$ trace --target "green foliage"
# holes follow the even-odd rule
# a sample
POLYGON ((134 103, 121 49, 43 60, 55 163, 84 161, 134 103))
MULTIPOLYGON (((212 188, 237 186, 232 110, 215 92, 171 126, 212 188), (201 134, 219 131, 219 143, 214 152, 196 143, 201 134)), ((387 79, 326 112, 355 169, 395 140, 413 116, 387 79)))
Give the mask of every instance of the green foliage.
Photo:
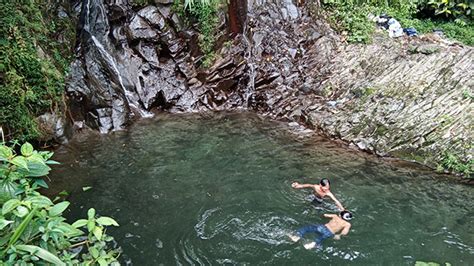
POLYGON ((200 34, 199 39, 199 46, 204 56, 202 63, 204 67, 209 67, 212 63, 215 57, 214 49, 214 45, 216 41, 216 33, 219 20, 218 14, 218 10, 221 0, 185 0, 183 1, 174 1, 174 11, 187 20, 194 20, 197 22, 198 30, 200 34), (187 19, 187 13, 191 17, 187 19))
POLYGON ((474 11, 474 2, 471 0, 423 0, 420 4, 420 9, 425 9, 432 10, 433 16, 441 16, 447 18, 454 19, 458 24, 464 25, 468 19, 474 18, 473 9, 474 11))
POLYGON ((108 217, 98 217, 93 209, 89 209, 87 219, 81 219, 70 225, 62 215, 69 205, 67 201, 55 203, 37 191, 39 187, 47 188, 47 185, 42 178, 52 169, 47 165, 58 164, 50 159, 52 152, 39 152, 34 150, 31 144, 25 142, 20 149, 20 154, 16 154, 13 148, 4 145, 0 145, 0 202, 1 206, 0 221, 0 264, 15 265, 43 265, 49 263, 56 265, 89 265, 93 264, 104 265, 118 264, 117 259, 120 253, 117 249, 109 248, 108 243, 114 239, 105 233, 107 226, 118 226, 116 221, 108 217))
POLYGON ((26 139, 37 138, 40 134, 34 118, 46 111, 56 109, 61 102, 64 88, 64 76, 68 63, 65 54, 70 53, 71 48, 52 40, 58 31, 67 31, 66 38, 73 38, 74 30, 69 20, 58 18, 54 15, 55 19, 48 19, 43 16, 41 8, 46 8, 39 1, 29 0, 24 1, 15 0, 11 1, 1 1, 0 7, 0 124, 6 132, 7 138, 26 139))
MULTIPOLYGON (((399 20, 403 27, 415 27, 419 33, 424 33, 431 32, 435 29, 441 29, 448 38, 455 39, 469 45, 474 45, 474 23, 472 19, 472 7, 467 8, 464 14, 459 14, 457 17, 436 15, 434 8, 432 13, 429 12, 432 7, 431 0, 394 0, 390 1, 384 0, 351 0, 347 1, 337 0, 323 0, 325 10, 329 11, 331 23, 336 30, 347 33, 347 40, 352 43, 370 43, 372 34, 375 29, 375 24, 367 18, 369 14, 379 15, 385 13, 399 20), (418 18, 422 11, 431 14, 432 18, 426 18, 422 19, 418 18)), ((461 4, 464 7, 468 0, 463 0, 461 4)), ((455 1, 441 0, 438 2, 453 2, 455 1)))
POLYGON ((471 178, 471 176, 474 171, 474 159, 470 159, 469 161, 465 162, 461 161, 457 155, 453 153, 449 152, 445 152, 443 156, 443 158, 441 162, 440 167, 446 169, 459 173, 463 174, 469 178, 471 178))
POLYGON ((344 31, 348 34, 347 41, 353 43, 370 43, 372 34, 375 29, 376 25, 367 18, 371 14, 387 13, 398 18, 400 15, 404 17, 413 13, 416 9, 416 2, 408 0, 394 0, 390 1, 384 0, 351 0, 347 1, 339 0, 322 0, 325 7, 330 13, 331 24, 339 31, 344 31))
POLYGON ((450 39, 457 40, 465 44, 470 45, 474 45, 474 20, 468 20, 462 25, 457 22, 453 20, 425 19, 421 19, 408 15, 397 15, 397 13, 393 11, 386 11, 399 20, 403 27, 412 27, 416 28, 418 32, 423 33, 429 33, 436 29, 442 30, 445 35, 450 39))
POLYGON ((198 5, 206 6, 210 6, 215 4, 215 1, 213 0, 196 0, 198 1, 192 0, 184 0, 184 6, 186 9, 190 9, 194 8, 198 5))

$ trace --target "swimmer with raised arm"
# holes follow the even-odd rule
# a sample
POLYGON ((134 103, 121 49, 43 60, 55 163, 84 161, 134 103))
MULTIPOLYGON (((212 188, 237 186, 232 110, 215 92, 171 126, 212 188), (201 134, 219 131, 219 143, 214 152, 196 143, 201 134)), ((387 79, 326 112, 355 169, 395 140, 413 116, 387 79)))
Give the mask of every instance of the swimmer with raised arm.
POLYGON ((292 187, 297 189, 306 188, 312 188, 315 198, 312 203, 322 203, 324 197, 327 196, 333 200, 337 206, 339 210, 343 211, 345 209, 344 208, 341 203, 337 200, 330 190, 330 182, 327 178, 323 178, 320 182, 320 184, 301 184, 297 182, 292 182, 292 187))
POLYGON ((348 211, 344 210, 339 215, 333 214, 324 214, 324 217, 332 219, 328 223, 324 224, 313 225, 309 225, 301 228, 297 230, 296 235, 289 235, 290 239, 294 242, 299 241, 305 234, 310 233, 317 233, 318 235, 314 242, 309 243, 303 245, 307 249, 311 249, 315 247, 321 248, 323 240, 333 237, 335 240, 339 240, 342 235, 346 236, 349 232, 351 225, 349 222, 352 218, 352 214, 348 211))

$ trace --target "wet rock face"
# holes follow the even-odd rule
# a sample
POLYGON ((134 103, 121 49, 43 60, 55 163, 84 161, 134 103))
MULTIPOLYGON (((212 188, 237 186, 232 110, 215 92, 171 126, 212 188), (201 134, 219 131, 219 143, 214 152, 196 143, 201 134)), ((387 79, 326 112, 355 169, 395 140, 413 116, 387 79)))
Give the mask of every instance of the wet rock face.
MULTIPOLYGON (((393 155, 404 158, 423 158, 425 164, 433 165, 441 160, 443 152, 454 150, 465 159, 472 155, 472 98, 474 85, 473 48, 447 44, 440 40, 403 39, 395 41, 386 37, 376 37, 373 46, 345 45, 326 23, 311 17, 306 6, 300 6, 305 1, 278 0, 248 0, 247 12, 246 23, 243 34, 237 34, 230 45, 224 45, 216 52, 219 56, 209 69, 199 68, 201 57, 197 44, 197 33, 191 29, 185 29, 171 9, 171 1, 157 1, 156 5, 133 10, 126 1, 112 1, 86 0, 80 6, 81 14, 80 37, 76 49, 76 60, 72 62, 67 91, 70 101, 70 109, 76 124, 86 124, 103 132, 122 129, 134 119, 150 115, 153 108, 174 112, 193 112, 207 110, 224 110, 249 109, 269 117, 300 123, 320 130, 329 136, 342 139, 364 150, 382 155, 393 155)), ((226 36, 227 30, 222 26, 220 33, 226 36)), ((236 23, 235 30, 244 30, 236 23)))
POLYGON ((126 1, 107 1, 89 0, 82 3, 81 10, 80 38, 76 48, 76 59, 71 65, 71 72, 69 76, 67 90, 73 115, 76 121, 85 121, 87 125, 103 132, 123 129, 132 119, 151 115, 150 111, 153 107, 166 109, 172 107, 178 111, 191 111, 198 100, 195 94, 183 102, 180 98, 189 88, 186 80, 197 75, 191 58, 187 52, 186 43, 169 24, 170 18, 169 12, 160 13, 161 9, 166 11, 170 9, 170 0, 156 6, 148 6, 135 12, 126 1))
POLYGON ((389 155, 417 161, 430 166, 436 166, 447 152, 456 154, 464 161, 472 160, 473 149, 472 118, 474 87, 474 48, 462 46, 431 36, 416 39, 404 38, 393 40, 384 35, 377 35, 373 45, 344 45, 325 23, 309 17, 305 8, 298 8, 295 13, 292 1, 273 1, 267 0, 253 5, 249 10, 246 38, 249 47, 246 51, 247 57, 249 87, 253 88, 251 108, 269 117, 294 121, 319 129, 330 137, 343 139, 361 149, 384 156, 389 155))
POLYGON ((333 32, 322 23, 309 18, 302 8, 293 16, 288 15, 287 1, 273 1, 271 5, 258 6, 251 11, 249 23, 251 29, 252 55, 255 72, 255 110, 274 118, 299 122, 321 130, 329 136, 342 139, 363 150, 384 156, 389 155, 417 161, 433 167, 442 160, 445 152, 455 153, 465 161, 472 159, 473 150, 472 117, 473 104, 472 97, 466 96, 474 94, 474 49, 450 43, 432 36, 416 39, 405 38, 394 40, 378 34, 373 45, 344 45, 333 32))
MULTIPOLYGON (((197 43, 197 33, 192 30, 184 29, 178 17, 171 12, 172 1, 161 1, 153 6, 147 6, 139 10, 133 10, 126 1, 108 1, 86 0, 80 6, 81 12, 80 37, 76 49, 76 59, 71 65, 71 71, 68 79, 67 92, 74 120, 104 132, 123 129, 136 118, 150 116, 153 109, 161 109, 173 112, 190 112, 206 110, 227 110, 249 106, 247 79, 245 59, 245 49, 237 35, 234 46, 226 46, 222 50, 223 57, 218 59, 210 69, 197 71, 201 58, 197 43)), ((226 29, 222 27, 222 32, 226 34, 226 29)))

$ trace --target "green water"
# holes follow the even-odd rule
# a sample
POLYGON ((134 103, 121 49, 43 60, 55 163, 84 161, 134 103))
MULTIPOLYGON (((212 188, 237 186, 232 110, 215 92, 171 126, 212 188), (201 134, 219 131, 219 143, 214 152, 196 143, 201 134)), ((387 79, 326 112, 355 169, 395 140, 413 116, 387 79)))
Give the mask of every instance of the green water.
POLYGON ((139 122, 127 131, 104 135, 91 134, 82 136, 56 152, 55 159, 64 163, 54 169, 52 176, 52 191, 66 190, 70 193, 71 209, 67 216, 72 219, 85 217, 88 208, 95 207, 101 215, 112 216, 120 223, 120 227, 109 230, 123 249, 122 262, 137 265, 241 264, 303 265, 312 264, 335 265, 347 264, 370 265, 413 265, 416 260, 424 261, 449 262, 454 265, 474 265, 474 188, 459 183, 448 177, 437 176, 425 169, 390 164, 317 137, 298 138, 287 131, 284 124, 266 121, 251 114, 220 114, 215 116, 180 115, 167 115, 139 122), (295 244, 290 242, 286 235, 301 226, 311 223, 325 223, 322 213, 331 213, 337 209, 328 201, 321 206, 313 206, 308 200, 309 191, 292 189, 290 185, 292 181, 316 183, 322 176, 332 180, 332 191, 341 202, 354 213, 351 233, 338 241, 329 238, 321 251, 307 251, 302 245, 311 238, 295 244), (91 186, 92 190, 82 191, 84 186, 91 186))

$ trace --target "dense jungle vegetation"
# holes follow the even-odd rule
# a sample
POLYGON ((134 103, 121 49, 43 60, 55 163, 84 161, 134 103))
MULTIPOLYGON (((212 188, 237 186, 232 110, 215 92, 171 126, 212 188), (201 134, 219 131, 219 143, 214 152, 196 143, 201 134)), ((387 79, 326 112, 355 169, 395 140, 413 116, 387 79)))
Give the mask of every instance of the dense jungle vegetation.
POLYGON ((63 109, 64 78, 68 67, 75 36, 74 24, 64 11, 59 15, 45 12, 55 10, 55 6, 59 6, 60 2, 54 3, 31 0, 24 1, 15 0, 0 2, 0 123, 7 139, 16 139, 21 140, 38 138, 41 133, 35 118, 46 112, 54 112, 63 109))

